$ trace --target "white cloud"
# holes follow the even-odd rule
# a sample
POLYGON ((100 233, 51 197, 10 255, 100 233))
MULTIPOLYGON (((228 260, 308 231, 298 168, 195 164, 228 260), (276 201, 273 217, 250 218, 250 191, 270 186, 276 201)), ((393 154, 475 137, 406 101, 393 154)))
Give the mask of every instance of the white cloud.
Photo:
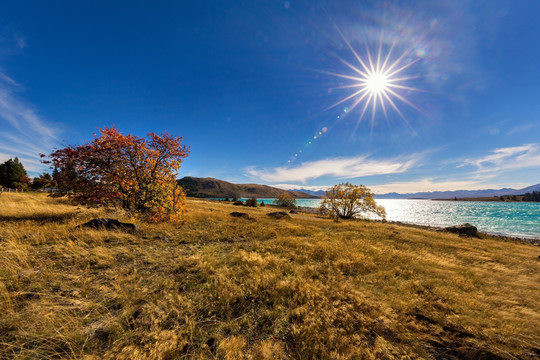
POLYGON ((264 169, 260 170, 254 167, 249 167, 245 169, 246 175, 258 179, 269 182, 299 182, 304 183, 308 180, 319 178, 325 176, 329 176, 341 179, 348 179, 378 175, 402 173, 410 169, 419 159, 419 155, 406 158, 397 158, 385 160, 378 160, 370 159, 366 156, 361 156, 346 158, 332 158, 302 163, 298 166, 294 167, 278 167, 268 170, 264 169))
POLYGON ((325 191, 331 187, 332 186, 309 186, 305 185, 289 184, 273 184, 272 187, 274 187, 286 190, 298 190, 303 189, 313 191, 317 191, 321 190, 325 191))
POLYGON ((499 189, 504 187, 524 187, 529 184, 520 184, 512 183, 512 186, 508 184, 487 183, 479 180, 458 180, 436 181, 432 178, 425 178, 417 180, 404 182, 397 182, 379 185, 368 186, 377 194, 383 194, 392 192, 401 193, 431 192, 436 191, 474 190, 495 189, 499 189))
POLYGON ((27 170, 37 172, 43 170, 44 166, 40 164, 39 157, 39 153, 49 153, 57 143, 56 129, 48 124, 36 113, 32 107, 19 97, 17 92, 21 89, 17 82, 5 74, 0 71, 0 126, 3 129, 0 133, 0 161, 4 161, 13 157, 19 157, 27 170))
POLYGON ((503 171, 536 167, 540 166, 540 143, 532 143, 530 144, 525 144, 520 146, 501 148, 493 150, 491 154, 482 157, 466 159, 460 166, 471 165, 478 167, 478 173, 499 173, 503 171))

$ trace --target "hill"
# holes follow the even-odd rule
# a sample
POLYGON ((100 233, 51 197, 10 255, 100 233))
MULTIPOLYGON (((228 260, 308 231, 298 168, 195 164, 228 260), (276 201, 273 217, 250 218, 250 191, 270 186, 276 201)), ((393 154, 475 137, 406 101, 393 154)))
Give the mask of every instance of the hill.
POLYGON ((287 193, 296 198, 315 198, 317 197, 300 191, 290 191, 276 188, 264 185, 252 184, 235 184, 213 178, 184 177, 178 181, 179 185, 187 191, 187 195, 192 197, 207 198, 224 198, 228 197, 249 198, 253 197, 258 198, 276 198, 283 193, 287 193))
POLYGON ((275 220, 266 215, 273 208, 240 208, 255 220, 234 218, 228 214, 239 209, 230 203, 189 198, 190 221, 183 225, 142 223, 122 211, 74 206, 64 199, 24 193, 0 193, 0 359, 369 359, 534 359, 539 353, 540 304, 538 246, 486 237, 478 239, 378 222, 360 221, 334 221, 308 214, 292 214, 289 220, 275 220), (76 229, 78 225, 99 215, 137 223, 139 232, 76 229))

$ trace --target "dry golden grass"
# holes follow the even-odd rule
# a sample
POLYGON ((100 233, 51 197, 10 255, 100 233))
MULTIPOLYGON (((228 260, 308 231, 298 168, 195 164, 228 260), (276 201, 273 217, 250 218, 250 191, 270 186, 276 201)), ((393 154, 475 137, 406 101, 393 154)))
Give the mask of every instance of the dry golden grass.
POLYGON ((124 213, 73 206, 66 201, 37 194, 4 194, 0 195, 0 358, 29 359, 75 358, 96 359, 367 359, 470 358, 532 359, 540 355, 540 268, 539 247, 489 238, 475 239, 376 222, 352 221, 339 223, 305 214, 292 215, 291 220, 273 220, 264 215, 272 208, 239 208, 226 203, 189 199, 190 221, 181 226, 140 224, 140 233, 75 229, 76 225, 100 215, 138 222, 124 213), (248 212, 256 221, 229 217, 231 211, 248 212))

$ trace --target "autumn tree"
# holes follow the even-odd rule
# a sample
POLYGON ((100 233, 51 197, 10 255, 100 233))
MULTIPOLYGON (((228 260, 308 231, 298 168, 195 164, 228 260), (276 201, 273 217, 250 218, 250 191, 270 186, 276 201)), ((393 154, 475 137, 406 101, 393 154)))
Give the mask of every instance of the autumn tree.
POLYGON ((20 190, 29 190, 32 182, 32 181, 26 174, 22 176, 21 176, 18 181, 14 182, 13 181, 12 187, 13 187, 20 190))
POLYGON ((290 207, 295 207, 297 203, 295 197, 291 195, 288 193, 282 193, 277 197, 279 198, 274 199, 273 203, 279 206, 290 207))
POLYGON ((189 155, 189 148, 182 144, 183 137, 174 137, 167 133, 159 135, 150 132, 147 139, 129 134, 124 136, 115 128, 100 129, 91 142, 76 146, 69 146, 55 151, 49 155, 49 161, 56 170, 54 176, 60 194, 66 194, 83 203, 94 204, 121 204, 122 208, 143 212, 151 221, 180 220, 185 211, 185 195, 176 180, 183 159, 189 155))
POLYGON ((377 205, 373 197, 374 195, 369 188, 363 185, 354 185, 348 182, 333 186, 327 191, 325 199, 321 202, 321 208, 338 222, 339 218, 350 219, 359 215, 359 214, 372 213, 385 219, 386 215, 385 209, 381 206, 377 205))

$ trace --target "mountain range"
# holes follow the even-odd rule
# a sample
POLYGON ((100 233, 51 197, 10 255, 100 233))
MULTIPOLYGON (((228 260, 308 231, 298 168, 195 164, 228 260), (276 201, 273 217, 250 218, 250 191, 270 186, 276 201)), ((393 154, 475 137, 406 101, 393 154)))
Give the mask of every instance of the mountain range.
MULTIPOLYGON (((325 190, 320 190, 316 191, 305 189, 293 189, 286 190, 265 185, 251 184, 236 184, 213 178, 184 177, 178 181, 179 185, 187 192, 187 196, 207 198, 224 198, 229 197, 248 198, 252 197, 259 198, 276 198, 283 193, 287 193, 296 198, 317 198, 325 196, 325 190)), ((520 189, 507 188, 497 189, 473 190, 440 191, 409 193, 404 194, 395 192, 382 194, 375 194, 375 198, 384 199, 439 199, 468 198, 491 197, 509 195, 521 195, 535 191, 540 191, 540 183, 535 185, 530 186, 520 189)))
MULTIPOLYGON (((535 191, 540 191, 540 184, 530 186, 520 189, 505 188, 499 189, 472 190, 441 191, 409 193, 403 194, 394 192, 382 194, 375 194, 375 198, 384 199, 405 199, 409 198, 422 199, 452 199, 455 197, 462 198, 490 197, 508 195, 521 195, 535 191)), ((303 189, 296 190, 315 196, 320 197, 325 195, 325 190, 314 191, 303 189)))
POLYGON ((187 196, 206 198, 231 198, 235 197, 242 198, 277 198, 281 193, 286 193, 296 198, 313 198, 318 197, 304 192, 294 190, 284 190, 265 185, 251 184, 236 184, 213 178, 184 177, 178 180, 178 184, 187 192, 187 196))

